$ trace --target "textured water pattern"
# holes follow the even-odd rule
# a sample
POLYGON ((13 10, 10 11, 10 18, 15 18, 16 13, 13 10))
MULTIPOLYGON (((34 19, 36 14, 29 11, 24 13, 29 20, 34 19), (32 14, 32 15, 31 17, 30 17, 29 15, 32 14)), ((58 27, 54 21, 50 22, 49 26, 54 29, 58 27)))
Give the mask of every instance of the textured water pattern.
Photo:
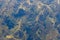
POLYGON ((60 40, 60 0, 0 0, 0 40, 60 40))

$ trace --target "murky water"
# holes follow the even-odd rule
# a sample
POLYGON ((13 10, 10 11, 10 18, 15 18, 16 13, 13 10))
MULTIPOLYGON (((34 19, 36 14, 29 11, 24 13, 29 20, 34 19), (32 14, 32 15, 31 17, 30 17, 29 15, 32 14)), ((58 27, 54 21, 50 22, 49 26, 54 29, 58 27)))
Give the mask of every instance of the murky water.
POLYGON ((0 40, 60 40, 60 5, 59 0, 0 0, 0 40))

